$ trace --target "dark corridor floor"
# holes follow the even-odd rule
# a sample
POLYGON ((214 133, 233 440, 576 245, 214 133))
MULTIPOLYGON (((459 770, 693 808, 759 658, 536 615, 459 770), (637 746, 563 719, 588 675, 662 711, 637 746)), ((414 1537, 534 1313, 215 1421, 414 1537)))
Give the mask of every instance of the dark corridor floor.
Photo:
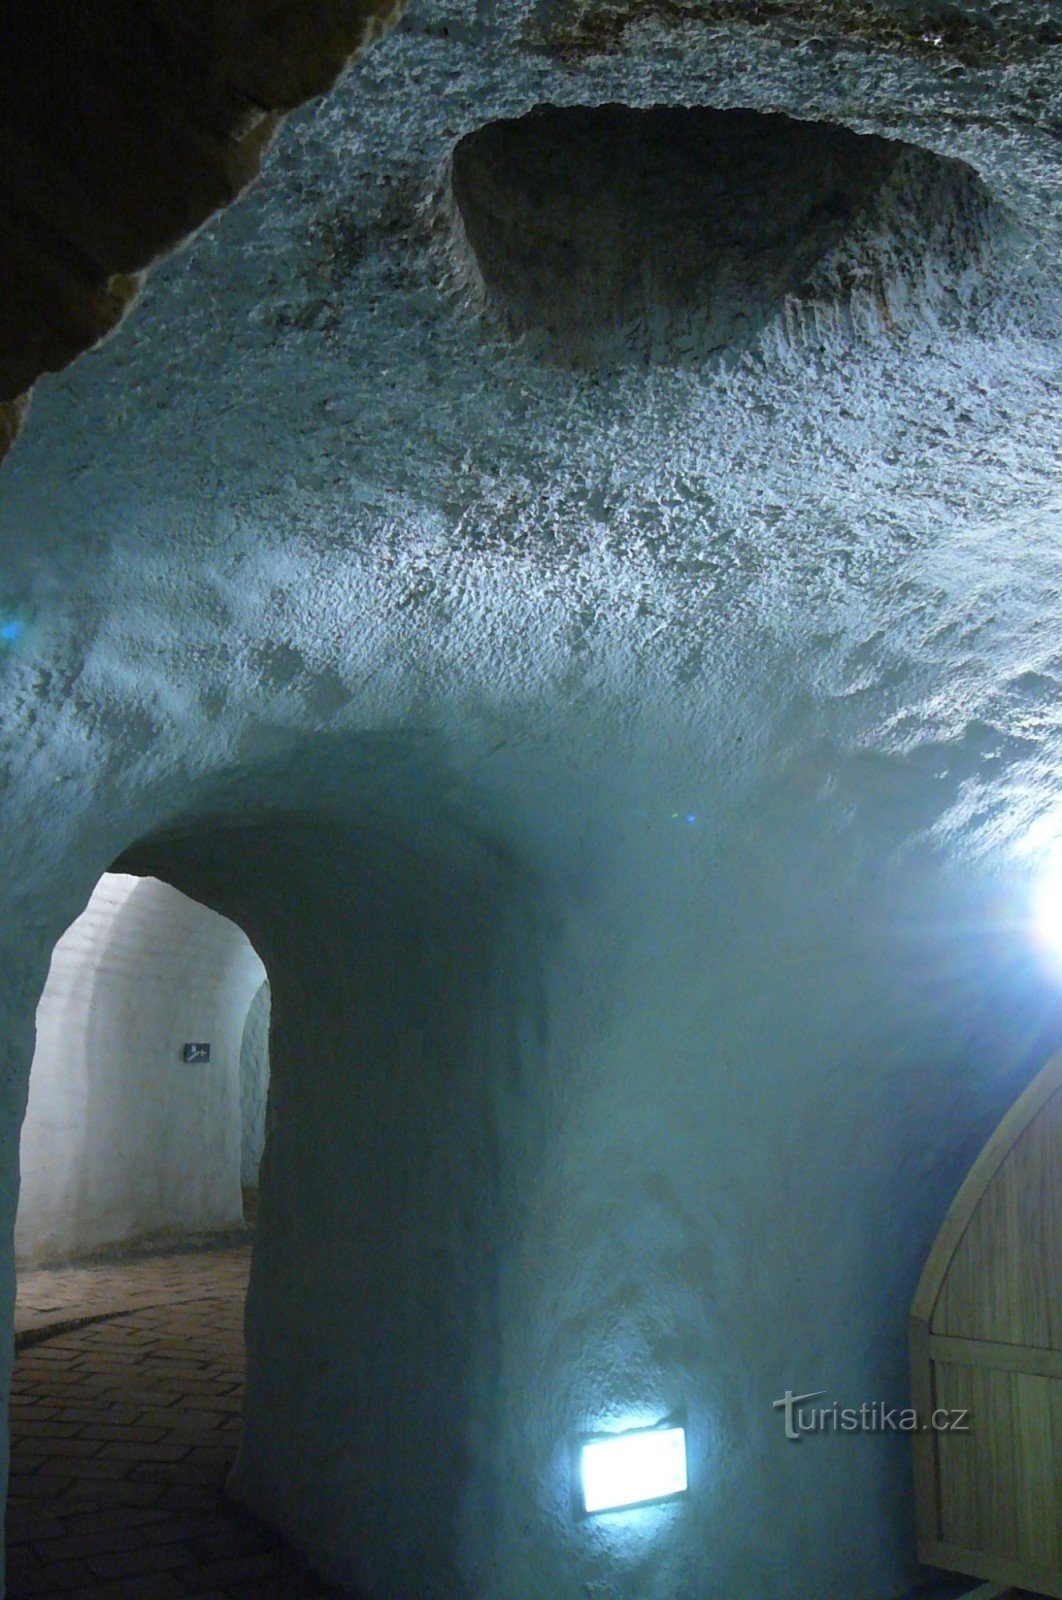
POLYGON ((244 1367, 242 1319, 250 1250, 247 1240, 207 1251, 184 1251, 26 1275, 20 1284, 11 1414, 12 1474, 7 1516, 8 1600, 176 1600, 331 1600, 338 1592, 309 1573, 279 1540, 226 1497, 223 1483, 236 1451, 244 1367), (80 1316, 106 1317, 75 1329, 68 1324, 80 1316))

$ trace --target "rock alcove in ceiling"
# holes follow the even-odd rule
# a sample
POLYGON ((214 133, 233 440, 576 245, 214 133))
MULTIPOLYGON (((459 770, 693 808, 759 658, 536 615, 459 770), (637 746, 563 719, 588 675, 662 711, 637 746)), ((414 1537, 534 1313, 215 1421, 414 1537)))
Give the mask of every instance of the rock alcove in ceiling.
POLYGON ((976 260, 1000 220, 985 186, 968 166, 897 140, 857 133, 840 125, 742 109, 608 104, 597 106, 540 106, 522 116, 486 124, 457 143, 451 166, 452 215, 467 282, 505 329, 555 358, 577 364, 693 359, 750 346, 769 321, 783 315, 792 332, 806 326, 812 313, 869 319, 885 327, 962 310, 977 282, 976 260))

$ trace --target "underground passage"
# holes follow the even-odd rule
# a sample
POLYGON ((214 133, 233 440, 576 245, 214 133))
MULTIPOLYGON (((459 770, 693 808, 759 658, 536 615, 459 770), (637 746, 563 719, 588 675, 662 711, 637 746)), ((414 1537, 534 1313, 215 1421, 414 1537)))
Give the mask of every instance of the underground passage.
POLYGON ((10 1600, 675 1600, 945 1600, 1062 1595, 1062 568, 1059 143, 1062 30, 1043 4, 661 0, 370 0, 73 6, 72 0, 11 0, 0 23, 0 1188, 4 1209, 6 1586, 10 1600))

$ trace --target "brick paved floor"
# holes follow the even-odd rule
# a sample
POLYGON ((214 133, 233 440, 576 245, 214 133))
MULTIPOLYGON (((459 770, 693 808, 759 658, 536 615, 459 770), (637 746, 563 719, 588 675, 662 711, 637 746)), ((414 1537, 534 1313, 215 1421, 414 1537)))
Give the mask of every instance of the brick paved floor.
POLYGON ((7 1517, 9 1600, 143 1600, 323 1600, 339 1593, 309 1573, 292 1552, 224 1494, 224 1480, 235 1456, 243 1381, 242 1314, 250 1252, 247 1239, 210 1250, 132 1258, 22 1275, 11 1412, 12 1472, 7 1517), (105 1319, 69 1326, 85 1316, 105 1319))

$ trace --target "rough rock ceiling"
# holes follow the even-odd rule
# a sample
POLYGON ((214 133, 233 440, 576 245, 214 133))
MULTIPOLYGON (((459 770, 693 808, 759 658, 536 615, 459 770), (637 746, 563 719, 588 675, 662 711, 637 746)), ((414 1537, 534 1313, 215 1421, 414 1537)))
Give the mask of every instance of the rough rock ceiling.
POLYGON ((0 327, 0 456, 18 431, 27 390, 42 372, 58 370, 114 329, 135 298, 143 270, 241 192, 254 173, 283 112, 330 87, 341 68, 399 12, 395 0, 312 0, 311 5, 271 4, 266 0, 118 1, 101 10, 64 0, 11 0, 0 19, 0 265, 4 288, 0 327))
MULTIPOLYGON (((618 747, 637 725, 677 741, 727 786, 761 765, 808 764, 842 816, 902 797, 900 835, 931 830, 992 846, 1017 842, 1055 805, 1062 754, 1058 596, 1062 589, 1058 319, 1059 27, 1046 5, 966 5, 932 16, 900 6, 566 5, 418 4, 322 104, 290 118, 255 189, 160 270, 118 337, 39 390, 24 437, 0 476, 5 598, 14 625, 3 677, 3 727, 24 779, 10 802, 36 817, 44 793, 61 833, 71 811, 108 807, 116 842, 126 841, 138 786, 175 796, 189 776, 273 757, 307 732, 404 725, 473 730, 485 749, 579 722, 578 747, 618 747), (505 336, 482 291, 450 194, 450 159, 457 141, 544 107, 733 107, 847 130, 916 147, 851 231, 816 258, 821 282, 801 299, 783 273, 743 350, 588 366, 505 336)), ((570 219, 586 213, 577 170, 535 158, 542 201, 570 219)), ((594 357, 593 297, 562 309, 594 357)))
POLYGON ((665 105, 641 109, 604 105, 538 108, 524 117, 491 122, 458 142, 452 164, 453 219, 466 253, 466 274, 486 313, 549 360, 575 366, 609 368, 664 362, 697 366, 751 347, 772 324, 782 322, 789 337, 804 337, 822 319, 843 323, 861 309, 877 327, 894 333, 968 303, 981 278, 980 261, 1010 230, 973 170, 898 141, 853 132, 834 123, 748 110, 665 105))

